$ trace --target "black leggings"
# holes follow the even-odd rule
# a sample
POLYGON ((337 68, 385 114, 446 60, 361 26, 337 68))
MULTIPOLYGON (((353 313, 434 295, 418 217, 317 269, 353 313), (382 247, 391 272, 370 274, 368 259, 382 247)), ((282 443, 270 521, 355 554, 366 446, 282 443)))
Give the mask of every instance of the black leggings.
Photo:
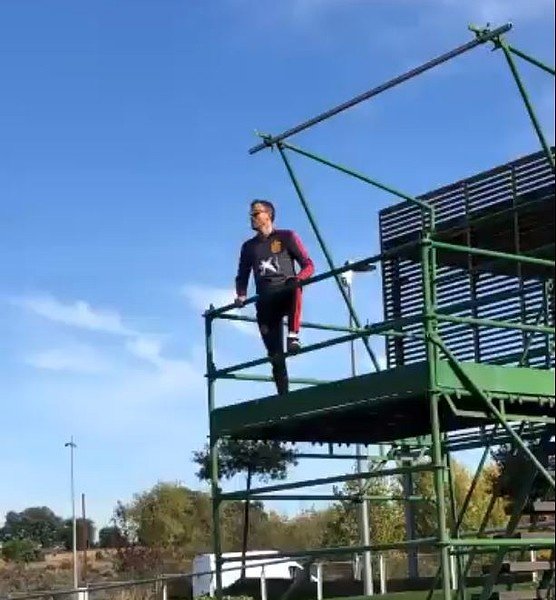
POLYGON ((287 316, 289 332, 298 333, 301 309, 301 288, 291 289, 287 288, 280 292, 267 297, 262 296, 256 305, 257 321, 262 339, 271 361, 274 380, 279 394, 288 393, 288 377, 284 355, 284 336, 283 319, 287 316))

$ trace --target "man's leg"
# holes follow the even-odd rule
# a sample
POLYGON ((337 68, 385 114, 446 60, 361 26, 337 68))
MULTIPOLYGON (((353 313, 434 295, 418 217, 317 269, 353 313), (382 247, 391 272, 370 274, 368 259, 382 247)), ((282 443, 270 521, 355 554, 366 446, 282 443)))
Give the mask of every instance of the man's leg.
POLYGON ((281 395, 288 393, 289 384, 284 352, 283 325, 282 321, 284 314, 280 307, 280 303, 276 302, 274 297, 264 300, 257 304, 257 319, 261 336, 271 361, 272 375, 275 382, 278 394, 281 395))
POLYGON ((301 288, 296 288, 290 291, 290 297, 288 303, 288 312, 287 310, 288 322, 287 351, 289 353, 295 353, 300 350, 299 333, 301 320, 302 298, 302 292, 301 288))

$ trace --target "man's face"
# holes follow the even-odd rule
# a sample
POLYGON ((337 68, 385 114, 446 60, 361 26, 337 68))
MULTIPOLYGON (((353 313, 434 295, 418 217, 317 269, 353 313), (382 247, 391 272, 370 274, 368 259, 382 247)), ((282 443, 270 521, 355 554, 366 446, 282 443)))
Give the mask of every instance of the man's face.
POLYGON ((255 203, 251 209, 250 215, 251 225, 252 229, 259 231, 265 228, 272 223, 270 213, 264 205, 259 203, 255 203))

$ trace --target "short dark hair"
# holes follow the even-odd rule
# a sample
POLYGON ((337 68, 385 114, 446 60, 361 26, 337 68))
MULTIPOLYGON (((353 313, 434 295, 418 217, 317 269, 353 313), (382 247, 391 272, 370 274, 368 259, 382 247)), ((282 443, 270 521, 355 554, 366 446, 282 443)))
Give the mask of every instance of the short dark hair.
POLYGON ((260 204, 264 206, 266 210, 270 213, 271 219, 273 222, 275 218, 275 208, 272 202, 262 199, 256 199, 251 202, 250 207, 252 210, 255 204, 260 204))

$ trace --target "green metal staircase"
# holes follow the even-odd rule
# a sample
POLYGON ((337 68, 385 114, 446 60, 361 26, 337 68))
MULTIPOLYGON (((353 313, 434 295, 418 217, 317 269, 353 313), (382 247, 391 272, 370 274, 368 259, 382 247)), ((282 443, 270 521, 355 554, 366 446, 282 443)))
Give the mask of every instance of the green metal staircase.
MULTIPOLYGON (((494 547, 495 551, 491 563, 484 568, 486 580, 481 594, 474 596, 474 600, 523 600, 554 597, 554 551, 552 547, 548 556, 538 560, 533 560, 534 553, 527 557, 524 550, 517 556, 508 557, 506 549, 494 547), (528 574, 531 583, 524 585, 523 574, 528 574)), ((493 535, 493 541, 511 538, 524 541, 535 539, 540 540, 544 539, 548 548, 554 541, 554 501, 544 501, 536 499, 539 493, 539 473, 529 461, 524 460, 523 454, 514 449, 514 455, 509 458, 506 469, 513 472, 511 484, 513 501, 507 506, 508 521, 504 531, 493 535), (551 514, 550 520, 539 520, 539 514, 551 514), (516 461, 520 467, 518 478, 513 466, 516 461)), ((535 455, 548 470, 552 468, 554 454, 553 427, 545 426, 537 440, 531 440, 529 444, 535 455)), ((471 554, 468 558, 469 565, 475 557, 471 554)), ((554 476, 553 467, 550 475, 554 476)))

